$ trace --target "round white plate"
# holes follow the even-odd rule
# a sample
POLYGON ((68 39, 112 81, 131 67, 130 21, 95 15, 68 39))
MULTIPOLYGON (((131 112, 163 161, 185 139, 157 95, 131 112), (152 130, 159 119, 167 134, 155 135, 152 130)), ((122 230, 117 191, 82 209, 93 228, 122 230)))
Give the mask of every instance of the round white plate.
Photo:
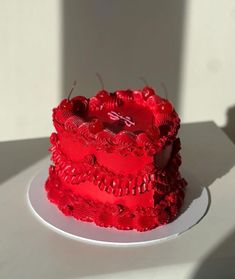
POLYGON ((55 231, 65 236, 75 239, 95 244, 117 246, 134 246, 151 244, 177 236, 189 229, 200 221, 206 213, 209 206, 209 195, 208 191, 205 187, 201 187, 197 180, 188 172, 182 169, 183 178, 184 176, 188 183, 184 204, 178 217, 178 218, 169 224, 157 228, 146 232, 128 231, 123 231, 112 228, 105 228, 99 227, 92 223, 82 222, 77 220, 72 217, 66 217, 58 210, 56 206, 48 201, 44 185, 48 175, 48 167, 34 177, 29 186, 27 194, 28 200, 30 207, 37 217, 45 224, 55 231))

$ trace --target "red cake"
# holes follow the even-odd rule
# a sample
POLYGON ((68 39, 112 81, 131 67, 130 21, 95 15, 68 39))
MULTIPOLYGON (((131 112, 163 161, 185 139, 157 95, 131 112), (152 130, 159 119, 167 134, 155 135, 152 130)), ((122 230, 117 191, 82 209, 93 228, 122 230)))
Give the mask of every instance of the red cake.
POLYGON ((179 167, 181 163, 180 151, 180 139, 176 137, 180 124, 180 120, 171 103, 167 100, 158 96, 152 88, 146 87, 141 90, 120 90, 112 93, 102 90, 93 97, 89 99, 82 96, 62 100, 58 107, 53 109, 53 121, 56 131, 50 138, 53 165, 49 167, 49 176, 46 182, 45 187, 49 200, 56 205, 63 214, 73 217, 81 221, 92 222, 101 227, 112 227, 122 230, 131 230, 146 231, 168 223, 176 218, 184 200, 184 190, 186 183, 180 174, 179 167))

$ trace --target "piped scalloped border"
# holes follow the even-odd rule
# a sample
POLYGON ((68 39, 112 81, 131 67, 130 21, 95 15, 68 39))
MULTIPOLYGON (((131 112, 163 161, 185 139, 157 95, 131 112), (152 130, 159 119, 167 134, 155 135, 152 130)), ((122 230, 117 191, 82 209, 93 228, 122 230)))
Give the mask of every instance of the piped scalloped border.
POLYGON ((74 112, 71 105, 69 109, 61 108, 61 104, 67 100, 63 100, 59 106, 53 110, 53 119, 54 125, 57 131, 66 133, 75 139, 81 141, 85 144, 93 144, 99 149, 109 152, 118 151, 124 156, 130 153, 134 153, 137 157, 146 154, 150 156, 160 152, 165 146, 171 143, 175 140, 180 124, 180 120, 177 113, 173 110, 169 113, 163 112, 159 112, 157 108, 161 102, 168 102, 168 101, 156 95, 150 95, 147 99, 140 90, 127 90, 125 91, 117 91, 108 95, 99 98, 99 93, 94 97, 87 99, 81 96, 74 97, 71 101, 73 103, 78 102, 83 109, 81 114, 74 112), (137 135, 133 133, 124 130, 116 134, 106 128, 94 134, 89 129, 90 122, 85 121, 82 115, 88 110, 107 110, 114 109, 124 102, 134 102, 152 111, 154 118, 154 124, 151 131, 143 131, 137 135), (163 124, 169 128, 167 133, 156 139, 156 136, 154 130, 159 129, 163 124))
POLYGON ((165 170, 157 170, 153 164, 148 165, 141 171, 136 174, 125 175, 118 173, 117 174, 103 166, 102 166, 96 161, 96 157, 92 154, 85 156, 83 160, 75 163, 68 159, 66 157, 60 149, 57 133, 52 133, 50 140, 52 145, 50 149, 51 153, 51 158, 55 165, 50 167, 55 170, 57 174, 65 183, 69 183, 73 185, 78 185, 83 182, 88 181, 92 182, 95 185, 102 191, 104 191, 117 197, 142 194, 153 189, 160 195, 163 195, 170 192, 175 188, 175 184, 183 186, 184 182, 181 177, 178 169, 181 163, 181 159, 178 152, 180 148, 180 140, 175 141, 173 147, 172 156, 165 170))
POLYGON ((140 194, 150 190, 154 188, 156 181, 156 170, 153 165, 149 166, 145 169, 138 173, 134 175, 130 174, 126 176, 122 174, 117 174, 103 166, 102 166, 96 161, 96 157, 92 154, 85 156, 83 160, 75 163, 66 158, 66 157, 60 149, 59 147, 57 135, 54 132, 51 137, 51 141, 52 145, 50 149, 51 153, 51 158, 55 165, 55 169, 59 176, 64 182, 69 183, 74 185, 78 185, 83 182, 89 181, 93 183, 98 186, 100 190, 112 194, 117 197, 140 194), (151 168, 152 171, 147 170, 151 168))

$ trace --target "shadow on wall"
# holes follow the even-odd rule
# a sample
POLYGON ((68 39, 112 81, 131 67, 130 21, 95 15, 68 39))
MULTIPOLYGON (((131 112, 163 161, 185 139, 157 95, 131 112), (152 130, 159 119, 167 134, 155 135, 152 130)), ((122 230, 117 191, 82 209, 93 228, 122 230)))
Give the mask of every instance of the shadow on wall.
POLYGON ((159 89, 159 94, 164 96, 164 92, 159 83, 163 80, 167 86, 169 93, 169 98, 174 104, 177 110, 180 102, 181 57, 183 41, 183 31, 185 4, 185 0, 174 1, 158 0, 152 0, 144 1, 140 0, 132 1, 119 0, 119 1, 102 0, 98 1, 88 0, 72 0, 68 1, 64 0, 63 3, 63 60, 64 94, 67 94, 72 84, 74 79, 77 79, 78 87, 76 94, 91 96, 101 87, 96 78, 95 73, 98 72, 102 75, 106 89, 112 91, 118 88, 129 88, 142 87, 143 83, 138 79, 141 76, 145 77, 150 85, 159 89))
POLYGON ((233 142, 235 145, 235 105, 233 106, 231 106, 227 111, 227 121, 225 126, 221 128, 223 129, 223 130, 229 137, 233 142))

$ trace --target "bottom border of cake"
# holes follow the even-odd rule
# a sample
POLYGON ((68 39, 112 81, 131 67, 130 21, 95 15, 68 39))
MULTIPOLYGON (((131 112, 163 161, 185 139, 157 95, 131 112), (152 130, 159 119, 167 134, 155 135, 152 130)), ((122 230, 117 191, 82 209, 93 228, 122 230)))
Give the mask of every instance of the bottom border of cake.
POLYGON ((71 216, 66 216, 61 213, 55 205, 48 200, 44 185, 48 177, 48 167, 46 167, 32 179, 28 187, 27 196, 28 203, 33 213, 45 224, 57 232, 65 236, 75 239, 95 244, 108 245, 128 246, 135 245, 146 245, 169 239, 177 236, 186 231, 199 222, 207 212, 209 208, 210 202, 208 190, 206 187, 202 187, 195 177, 190 172, 185 169, 181 170, 188 182, 188 186, 185 191, 185 198, 184 203, 177 218, 169 223, 144 232, 139 232, 135 230, 118 230, 115 228, 111 228, 99 227, 93 223, 80 221, 75 219, 71 216))

